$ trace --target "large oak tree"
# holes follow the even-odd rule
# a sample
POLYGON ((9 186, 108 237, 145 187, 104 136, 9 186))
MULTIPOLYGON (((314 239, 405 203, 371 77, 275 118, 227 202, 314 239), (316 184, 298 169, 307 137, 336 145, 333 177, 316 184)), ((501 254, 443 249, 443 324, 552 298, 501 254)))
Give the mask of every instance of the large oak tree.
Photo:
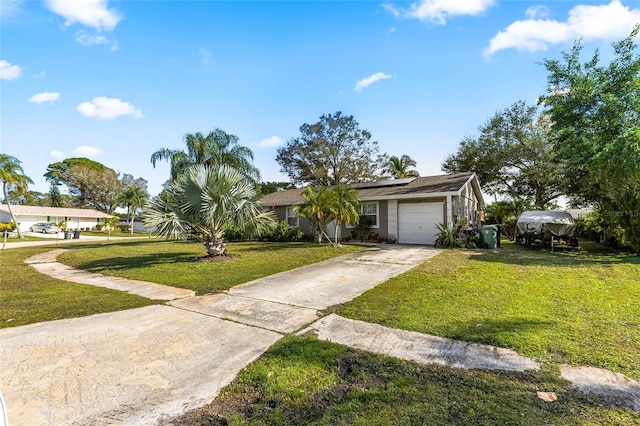
POLYGON ((52 185, 65 185, 72 197, 72 202, 75 207, 86 208, 93 208, 111 214, 118 205, 116 197, 121 188, 121 184, 115 171, 98 162, 85 158, 70 158, 59 162, 50 164, 44 176, 52 185))
POLYGON ((457 153, 449 156, 442 165, 442 170, 448 173, 467 172, 476 172, 484 190, 490 194, 512 199, 524 198, 541 210, 562 194, 560 188, 561 176, 559 163, 554 159, 553 146, 549 138, 550 123, 547 117, 538 113, 538 108, 519 101, 502 111, 498 111, 483 125, 479 127, 479 135, 465 138, 460 144, 457 153))
POLYGON ((563 185, 566 192, 581 204, 594 205, 605 218, 609 225, 619 226, 625 229, 627 239, 635 250, 640 251, 640 59, 635 42, 640 30, 637 25, 629 37, 613 45, 613 58, 608 65, 601 65, 597 50, 588 62, 582 63, 580 58, 583 48, 581 42, 576 42, 572 50, 563 54, 562 60, 548 59, 543 62, 548 72, 548 95, 542 99, 552 120, 552 142, 558 157, 563 163, 563 185))
POLYGON ((322 115, 317 123, 311 124, 303 124, 300 128, 300 136, 291 139, 285 147, 279 148, 276 160, 281 167, 281 171, 289 177, 292 183, 299 185, 313 185, 326 186, 338 184, 346 184, 373 180, 381 176, 381 172, 387 163, 386 154, 380 154, 378 142, 372 140, 370 132, 360 128, 358 123, 353 116, 337 112, 333 114, 322 115))

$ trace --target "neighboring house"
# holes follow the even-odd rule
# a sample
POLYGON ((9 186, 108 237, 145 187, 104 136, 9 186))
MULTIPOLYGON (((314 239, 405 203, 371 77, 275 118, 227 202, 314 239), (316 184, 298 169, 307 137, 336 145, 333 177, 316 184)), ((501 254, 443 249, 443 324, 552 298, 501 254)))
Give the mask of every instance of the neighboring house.
MULTIPOLYGON (((350 185, 358 192, 360 203, 360 213, 370 219, 373 231, 382 239, 407 244, 433 244, 438 232, 435 225, 444 224, 453 227, 465 223, 479 224, 484 203, 479 182, 475 173, 459 173, 457 174, 432 176, 362 183, 350 185)), ((285 220, 290 226, 299 225, 308 235, 313 232, 307 219, 295 216, 295 206, 306 201, 302 196, 303 189, 292 189, 272 193, 265 196, 260 201, 264 208, 274 211, 280 221, 285 220)), ((350 237, 353 228, 345 224, 338 230, 340 238, 350 237)), ((330 235, 334 231, 329 229, 330 235)))
MULTIPOLYGON (((150 230, 149 228, 145 227, 144 223, 141 217, 137 215, 134 219, 133 226, 133 231, 136 232, 149 232, 150 230)), ((130 223, 130 222, 126 216, 120 220, 119 224, 122 225, 129 227, 130 223)))
MULTIPOLYGON (((16 218, 17 224, 23 232, 29 231, 29 227, 34 224, 40 222, 47 222, 57 224, 66 221, 67 225, 67 229, 74 229, 92 228, 99 224, 103 224, 105 219, 114 217, 110 215, 96 210, 75 208, 50 207, 32 206, 11 205, 11 210, 16 218)), ((0 206, 0 222, 7 223, 12 221, 8 207, 5 203, 0 206)))

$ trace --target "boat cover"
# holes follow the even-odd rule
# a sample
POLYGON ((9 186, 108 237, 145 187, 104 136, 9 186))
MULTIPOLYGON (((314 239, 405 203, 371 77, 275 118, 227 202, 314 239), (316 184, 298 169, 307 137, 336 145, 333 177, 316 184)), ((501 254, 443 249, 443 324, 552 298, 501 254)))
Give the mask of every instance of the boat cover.
POLYGON ((517 222, 518 233, 524 235, 540 235, 546 231, 554 236, 561 237, 573 237, 576 228, 576 224, 572 217, 568 212, 562 211, 548 210, 550 211, 526 211, 522 213, 517 222))

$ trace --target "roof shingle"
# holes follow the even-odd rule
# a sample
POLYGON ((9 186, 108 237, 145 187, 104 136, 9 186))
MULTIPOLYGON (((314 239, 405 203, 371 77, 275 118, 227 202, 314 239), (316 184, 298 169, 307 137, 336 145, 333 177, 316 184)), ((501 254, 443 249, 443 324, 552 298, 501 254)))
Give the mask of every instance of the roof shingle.
MULTIPOLYGON (((382 181, 381 186, 377 186, 361 188, 355 188, 358 193, 359 198, 364 198, 373 199, 377 197, 383 198, 387 198, 395 196, 405 196, 426 194, 431 195, 458 191, 473 174, 471 172, 446 175, 441 175, 421 177, 413 179, 404 179, 398 180, 399 185, 393 185, 393 181, 382 181)), ((267 195, 259 201, 264 206, 278 206, 299 204, 305 201, 301 194, 304 190, 303 187, 289 190, 279 191, 267 195)))

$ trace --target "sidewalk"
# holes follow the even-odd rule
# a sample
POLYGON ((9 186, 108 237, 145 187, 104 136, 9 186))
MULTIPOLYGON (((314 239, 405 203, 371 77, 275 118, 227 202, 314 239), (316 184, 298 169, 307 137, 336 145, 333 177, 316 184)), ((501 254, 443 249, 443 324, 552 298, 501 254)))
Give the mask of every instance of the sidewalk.
MULTIPOLYGON (((78 239, 64 239, 62 233, 58 234, 37 234, 43 241, 21 241, 16 238, 8 238, 5 245, 4 239, 0 234, 0 249, 9 249, 25 247, 38 246, 53 245, 68 244, 82 242, 99 241, 130 240, 148 239, 148 236, 132 237, 117 237, 87 236, 80 234, 78 239)), ((31 235, 31 233, 25 233, 25 235, 31 235)))

